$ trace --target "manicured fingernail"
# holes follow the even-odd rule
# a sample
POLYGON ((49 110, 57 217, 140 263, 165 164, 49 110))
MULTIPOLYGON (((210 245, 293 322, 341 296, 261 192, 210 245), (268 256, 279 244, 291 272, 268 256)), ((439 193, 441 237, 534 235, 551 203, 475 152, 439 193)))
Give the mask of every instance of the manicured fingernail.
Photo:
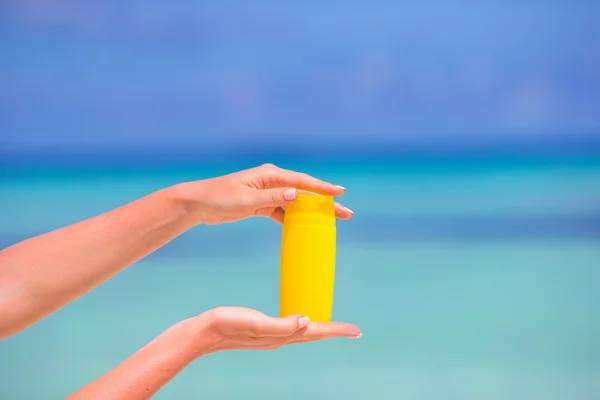
POLYGON ((354 215, 354 212, 350 209, 346 207, 344 207, 350 214, 354 215))
POLYGON ((309 317, 305 316, 298 319, 298 329, 299 329, 306 327, 308 325, 310 321, 309 317))
POLYGON ((289 201, 291 201, 295 199, 296 197, 296 190, 295 188, 292 188, 285 190, 283 194, 284 200, 289 201))
POLYGON ((348 190, 344 187, 339 185, 334 185, 337 187, 343 190, 343 191, 347 191, 348 190))
POLYGON ((356 339, 360 339, 362 337, 362 333, 359 333, 358 335, 354 337, 356 339))

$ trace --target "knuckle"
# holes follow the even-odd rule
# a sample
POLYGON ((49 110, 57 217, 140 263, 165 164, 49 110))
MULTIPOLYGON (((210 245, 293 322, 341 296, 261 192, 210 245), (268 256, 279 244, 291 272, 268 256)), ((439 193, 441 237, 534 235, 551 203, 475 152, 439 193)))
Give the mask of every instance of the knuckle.
POLYGON ((308 186, 313 187, 316 189, 320 187, 321 187, 321 182, 310 175, 306 173, 298 173, 298 178, 303 184, 308 186))
POLYGON ((275 177, 279 168, 274 165, 275 164, 266 163, 257 168, 257 172, 259 176, 260 181, 263 187, 268 187, 274 184, 276 180, 275 177))
POLYGON ((250 321, 250 323, 248 327, 248 332, 252 337, 258 336, 261 330, 261 318, 258 316, 253 316, 250 321))
POLYGON ((277 169, 277 168, 274 164, 270 163, 263 163, 260 168, 268 171, 277 169))
POLYGON ((224 307, 216 307, 207 312, 209 316, 216 320, 222 320, 226 314, 228 310, 224 307))

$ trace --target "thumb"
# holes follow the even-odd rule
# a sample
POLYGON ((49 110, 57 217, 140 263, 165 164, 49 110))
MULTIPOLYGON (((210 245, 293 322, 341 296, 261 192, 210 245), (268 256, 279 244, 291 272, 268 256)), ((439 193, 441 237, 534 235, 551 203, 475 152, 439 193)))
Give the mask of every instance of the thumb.
POLYGON ((297 195, 297 190, 294 188, 278 188, 272 189, 257 190, 254 197, 254 204, 257 208, 272 207, 276 207, 281 206, 287 204, 296 199, 297 195))
POLYGON ((300 329, 304 328, 309 324, 310 320, 308 317, 300 315, 290 315, 283 318, 277 318, 269 317, 260 323, 256 330, 259 336, 263 337, 284 336, 290 336, 300 329))

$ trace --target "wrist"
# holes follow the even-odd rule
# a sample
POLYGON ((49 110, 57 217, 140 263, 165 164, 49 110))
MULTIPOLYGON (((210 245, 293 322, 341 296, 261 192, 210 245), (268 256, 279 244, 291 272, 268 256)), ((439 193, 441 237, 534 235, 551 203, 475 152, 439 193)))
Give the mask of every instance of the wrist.
POLYGON ((176 205, 182 209, 185 214, 187 219, 194 225, 198 225, 203 223, 202 212, 202 205, 200 193, 203 191, 199 188, 202 181, 195 181, 193 182, 186 182, 174 185, 166 189, 169 193, 172 200, 176 205))
POLYGON ((196 359, 205 355, 219 351, 223 339, 214 325, 214 320, 209 311, 195 317, 181 321, 174 325, 171 329, 181 332, 181 342, 186 352, 194 359, 196 359))

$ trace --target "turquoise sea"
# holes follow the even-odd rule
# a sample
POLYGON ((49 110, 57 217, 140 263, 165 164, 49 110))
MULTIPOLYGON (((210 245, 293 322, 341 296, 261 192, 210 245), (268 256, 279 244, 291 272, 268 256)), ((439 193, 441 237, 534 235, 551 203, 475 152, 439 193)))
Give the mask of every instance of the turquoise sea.
MULTIPOLYGON (((342 202, 356 212, 355 219, 338 223, 338 251, 334 319, 358 324, 364 334, 360 340, 339 340, 291 347, 272 352, 237 352, 213 354, 198 360, 159 392, 157 399, 349 399, 464 400, 598 400, 600 392, 600 162, 596 159, 535 162, 473 162, 376 164, 372 163, 292 164, 283 166, 303 170, 349 188, 342 202)), ((0 342, 0 400, 60 399, 116 366, 172 324, 218 305, 239 305, 259 309, 270 314, 278 314, 278 268, 280 227, 264 218, 232 224, 196 227, 87 295, 15 337, 0 342)), ((86 172, 34 170, 0 176, 0 244, 3 248, 26 238, 104 212, 153 191, 181 181, 212 176, 238 169, 238 165, 226 164, 219 167, 192 166, 170 169, 98 169, 86 172)))

